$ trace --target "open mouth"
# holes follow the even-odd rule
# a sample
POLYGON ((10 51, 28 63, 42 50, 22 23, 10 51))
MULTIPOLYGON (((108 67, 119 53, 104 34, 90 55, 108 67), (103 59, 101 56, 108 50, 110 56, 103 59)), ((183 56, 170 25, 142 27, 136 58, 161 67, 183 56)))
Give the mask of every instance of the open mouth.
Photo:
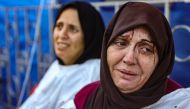
POLYGON ((70 44, 59 42, 58 42, 57 45, 58 49, 62 50, 70 46, 68 45, 70 44))

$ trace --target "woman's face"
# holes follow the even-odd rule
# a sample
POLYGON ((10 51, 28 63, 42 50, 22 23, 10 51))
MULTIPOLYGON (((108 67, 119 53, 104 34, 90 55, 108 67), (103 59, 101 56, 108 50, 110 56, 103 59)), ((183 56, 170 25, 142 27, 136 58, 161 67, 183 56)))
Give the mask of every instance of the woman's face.
POLYGON ((136 91, 140 89, 147 81, 153 72, 158 62, 158 57, 156 48, 150 38, 150 35, 147 29, 142 27, 139 27, 132 30, 126 32, 116 38, 107 49, 107 60, 109 69, 114 83, 119 90, 124 93, 128 93, 136 91))
POLYGON ((69 65, 72 64, 80 57, 84 50, 84 37, 83 33, 79 20, 79 18, 77 10, 71 8, 67 8, 69 9, 64 10, 61 14, 57 21, 56 20, 56 25, 54 29, 53 35, 54 47, 56 55, 57 56, 63 61, 65 65, 69 65))

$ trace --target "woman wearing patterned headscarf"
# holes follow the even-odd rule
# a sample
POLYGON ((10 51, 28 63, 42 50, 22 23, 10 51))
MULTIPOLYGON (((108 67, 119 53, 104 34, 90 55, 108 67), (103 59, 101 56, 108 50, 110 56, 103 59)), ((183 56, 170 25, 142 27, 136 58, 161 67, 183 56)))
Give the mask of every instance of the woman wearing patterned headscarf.
POLYGON ((28 98, 20 108, 21 109, 59 109, 63 106, 67 106, 67 108, 72 108, 74 105, 73 100, 72 100, 77 91, 84 86, 89 83, 94 81, 99 80, 100 66, 100 59, 102 42, 104 30, 104 24, 102 19, 100 15, 97 10, 88 3, 76 1, 77 2, 72 2, 61 7, 57 16, 53 31, 53 38, 54 48, 57 59, 50 67, 44 77, 43 77, 34 93, 28 98))
POLYGON ((102 54, 101 61, 100 78, 100 82, 92 83, 86 86, 76 95, 75 100, 75 104, 77 109, 141 109, 139 108, 148 109, 162 109, 181 108, 186 109, 190 108, 190 89, 180 89, 170 93, 166 93, 166 89, 168 84, 168 76, 171 72, 173 67, 175 54, 173 41, 171 29, 164 15, 156 8, 146 3, 138 2, 128 2, 122 6, 113 18, 108 27, 104 35, 102 54))

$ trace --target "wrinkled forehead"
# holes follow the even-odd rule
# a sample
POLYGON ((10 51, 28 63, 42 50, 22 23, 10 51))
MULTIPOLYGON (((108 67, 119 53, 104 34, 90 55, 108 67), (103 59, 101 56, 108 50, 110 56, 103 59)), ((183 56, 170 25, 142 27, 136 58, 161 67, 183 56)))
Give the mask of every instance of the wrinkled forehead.
MULTIPOLYGON (((122 35, 118 35, 124 37, 128 39, 132 39, 134 37, 137 39, 145 39, 151 41, 152 40, 148 29, 147 28, 143 26, 138 26, 140 27, 137 27, 133 29, 131 29, 122 33, 120 34, 122 35)), ((117 35, 116 37, 118 37, 117 35)))
POLYGON ((133 40, 131 39, 138 40, 146 40, 153 43, 154 45, 154 39, 153 41, 152 36, 149 30, 146 26, 138 26, 134 28, 132 28, 121 33, 116 36, 112 37, 113 38, 109 40, 109 44, 113 42, 115 40, 122 37, 127 40, 133 40))

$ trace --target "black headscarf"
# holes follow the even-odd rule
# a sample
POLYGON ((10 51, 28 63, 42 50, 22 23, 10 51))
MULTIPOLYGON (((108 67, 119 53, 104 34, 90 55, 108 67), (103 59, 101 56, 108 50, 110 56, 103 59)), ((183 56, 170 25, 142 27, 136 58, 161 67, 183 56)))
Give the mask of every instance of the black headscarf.
POLYGON ((175 54, 172 35, 171 29, 164 15, 156 8, 146 3, 138 2, 128 2, 122 6, 113 18, 110 23, 105 33, 103 43, 101 63, 101 76, 100 78, 101 82, 101 86, 95 91, 90 95, 85 105, 85 109, 138 109, 152 104, 159 100, 165 93, 164 92, 166 87, 166 83, 167 77, 171 72, 173 67, 175 54), (151 34, 151 38, 155 44, 158 51, 158 55, 159 59, 158 63, 153 73, 149 79, 142 88, 137 91, 130 93, 126 94, 119 91, 115 85, 111 77, 107 62, 107 49, 109 46, 117 36, 125 32, 139 26, 143 26, 147 27, 151 34))
MULTIPOLYGON (((75 2, 71 2, 65 5, 62 5, 62 6, 59 11, 55 21, 57 21, 58 20, 60 16, 63 11, 69 8, 72 8, 77 10, 79 16, 79 20, 81 25, 84 36, 85 47, 84 51, 77 61, 73 64, 79 64, 84 62, 89 59, 96 58, 100 58, 101 52, 102 42, 103 38, 103 34, 105 30, 105 27, 102 19, 100 14, 93 6, 86 2, 76 1, 75 2)), ((60 64, 64 65, 64 63, 58 56, 57 58, 60 64)))

